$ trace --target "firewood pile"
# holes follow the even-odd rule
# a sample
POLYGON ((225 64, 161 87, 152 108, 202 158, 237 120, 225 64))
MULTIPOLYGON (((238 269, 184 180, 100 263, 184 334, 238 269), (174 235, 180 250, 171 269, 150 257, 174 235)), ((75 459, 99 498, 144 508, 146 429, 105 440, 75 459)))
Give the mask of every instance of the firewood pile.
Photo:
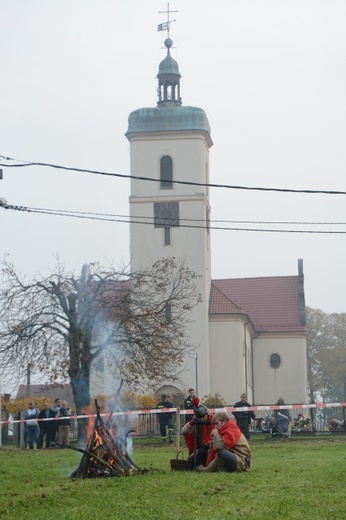
POLYGON ((88 439, 86 449, 74 448, 70 446, 70 448, 83 453, 79 466, 71 475, 71 478, 91 478, 102 477, 127 476, 139 473, 143 473, 145 470, 140 469, 131 459, 126 449, 127 437, 133 430, 128 431, 124 438, 118 437, 114 439, 108 424, 106 425, 100 415, 100 411, 96 400, 96 418, 90 435, 88 439))

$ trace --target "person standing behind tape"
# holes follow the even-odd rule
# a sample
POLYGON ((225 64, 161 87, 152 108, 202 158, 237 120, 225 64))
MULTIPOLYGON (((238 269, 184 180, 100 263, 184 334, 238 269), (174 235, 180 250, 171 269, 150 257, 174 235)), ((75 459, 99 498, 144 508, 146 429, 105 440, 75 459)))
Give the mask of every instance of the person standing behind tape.
POLYGON ((67 402, 63 400, 61 403, 60 414, 61 419, 59 421, 59 434, 58 438, 59 440, 59 444, 63 447, 68 446, 69 444, 70 424, 70 420, 69 416, 71 416, 71 411, 67 404, 67 402))
POLYGON ((192 402, 195 397, 196 397, 195 390, 192 388, 190 388, 188 397, 184 400, 184 408, 185 410, 189 409, 193 410, 193 406, 192 402))
MULTIPOLYGON (((53 421, 53 428, 51 438, 51 443, 50 441, 51 446, 55 446, 55 444, 58 439, 59 422, 60 421, 57 420, 53 421)), ((55 402, 55 404, 52 408, 55 414, 55 417, 60 417, 61 400, 60 398, 56 398, 54 402, 55 402)))
MULTIPOLYGON (((253 411, 241 411, 239 412, 232 412, 235 418, 237 423, 237 425, 247 440, 250 440, 249 426, 251 423, 251 419, 255 419, 256 417, 253 411)), ((244 392, 241 396, 241 400, 235 403, 234 406, 235 408, 244 407, 251 407, 251 404, 247 402, 247 396, 244 392)))
MULTIPOLYGON (((168 431, 169 443, 173 443, 173 424, 172 413, 168 412, 163 412, 158 414, 158 418, 159 422, 161 437, 162 442, 167 442, 167 429, 168 431)), ((157 405, 157 409, 173 408, 173 405, 169 398, 165 393, 161 397, 161 401, 157 405)))
POLYGON ((54 411, 49 407, 49 402, 44 403, 44 408, 40 412, 38 418, 42 419, 39 423, 40 432, 39 439, 39 443, 38 447, 43 448, 44 437, 46 440, 46 448, 50 448, 50 446, 52 435, 55 429, 54 421, 47 420, 55 417, 56 415, 54 411))
POLYGON ((34 449, 34 442, 36 442, 36 446, 39 447, 39 428, 37 419, 39 415, 39 411, 34 405, 34 401, 29 401, 29 407, 26 411, 24 418, 26 421, 26 431, 27 441, 30 449, 34 449))

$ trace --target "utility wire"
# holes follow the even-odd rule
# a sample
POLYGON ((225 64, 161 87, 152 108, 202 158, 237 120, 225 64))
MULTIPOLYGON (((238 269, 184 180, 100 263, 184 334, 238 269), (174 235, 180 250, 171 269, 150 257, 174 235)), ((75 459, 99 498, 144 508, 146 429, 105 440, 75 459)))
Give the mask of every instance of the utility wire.
MULTIPOLYGON (((39 208, 32 208, 21 206, 4 205, 4 209, 8 209, 33 213, 47 214, 51 215, 85 219, 124 223, 130 224, 155 225, 154 219, 150 217, 144 217, 152 221, 134 220, 142 217, 129 217, 125 216, 125 220, 116 215, 107 214, 80 212, 64 210, 59 210, 39 208)), ((226 227, 205 225, 180 224, 179 227, 212 230, 236 231, 257 232, 288 233, 313 234, 346 234, 346 231, 301 230, 273 229, 247 228, 226 227)), ((165 219, 168 223, 166 227, 169 227, 169 219, 165 219)), ((157 227, 165 227, 163 224, 157 227)), ((199 221, 204 223, 206 221, 199 221)), ((178 226, 170 226, 173 227, 178 227, 178 226)), ((257 223, 254 220, 253 223, 257 223)))
MULTIPOLYGON (((109 217, 115 217, 123 219, 127 219, 131 218, 138 219, 144 219, 151 223, 156 219, 153 216, 125 215, 120 214, 80 211, 57 209, 53 208, 29 207, 5 204, 5 209, 12 209, 20 211, 35 212, 48 212, 65 213, 70 216, 75 215, 82 215, 94 217, 94 216, 109 217)), ((249 224, 253 224, 292 225, 346 225, 346 222, 324 222, 302 221, 272 221, 250 220, 238 220, 210 219, 208 223, 226 223, 249 224)), ((197 219, 189 218, 187 219, 179 218, 179 221, 196 222, 200 222, 206 224, 206 219, 197 219)))
MULTIPOLYGON (((255 187, 232 185, 209 183, 202 183, 187 181, 172 180, 173 184, 189 185, 194 186, 220 188, 239 190, 273 192, 294 193, 315 194, 338 195, 346 195, 346 191, 326 190, 313 190, 303 189, 303 190, 284 188, 273 188, 255 187)), ((73 171, 83 173, 124 178, 149 181, 152 182, 159 182, 157 178, 124 174, 87 169, 77 168, 40 162, 23 162, 23 164, 8 164, 0 163, 0 166, 11 168, 37 166, 48 167, 68 171, 73 171)), ((15 159, 11 158, 0 155, 5 160, 18 161, 15 159)))

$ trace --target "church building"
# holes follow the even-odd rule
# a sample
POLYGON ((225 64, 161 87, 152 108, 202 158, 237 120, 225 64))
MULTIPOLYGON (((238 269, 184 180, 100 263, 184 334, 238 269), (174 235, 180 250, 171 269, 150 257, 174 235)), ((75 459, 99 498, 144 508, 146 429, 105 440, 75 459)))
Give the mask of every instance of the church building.
POLYGON ((238 400, 241 393, 246 392, 249 401, 255 404, 275 404, 280 397, 287 403, 308 403, 304 285, 303 262, 298 260, 298 276, 211 280, 211 233, 209 227, 211 209, 209 199, 209 151, 213 144, 207 115, 201 108, 182 105, 179 66, 171 55, 172 41, 169 37, 165 39, 166 55, 159 65, 158 79, 158 98, 156 107, 140 108, 130 114, 126 136, 130 143, 131 172, 130 217, 130 262, 133 270, 151 266, 158 257, 174 257, 185 261, 188 268, 200 275, 197 284, 203 301, 193 309, 188 328, 189 341, 196 346, 195 352, 188 353, 178 382, 164 381, 156 393, 186 394, 189 387, 195 387, 200 397, 219 393, 229 405, 238 400), (157 182, 142 180, 135 177, 155 178, 157 182), (153 225, 142 225, 135 222, 146 220, 153 225))

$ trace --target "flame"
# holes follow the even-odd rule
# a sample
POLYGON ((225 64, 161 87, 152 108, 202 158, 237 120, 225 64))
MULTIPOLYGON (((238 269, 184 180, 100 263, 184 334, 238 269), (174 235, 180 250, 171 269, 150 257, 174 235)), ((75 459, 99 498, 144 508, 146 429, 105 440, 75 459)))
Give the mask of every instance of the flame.
POLYGON ((126 435, 119 432, 125 432, 123 421, 119 420, 109 425, 104 423, 100 415, 95 418, 94 411, 90 405, 83 409, 83 413, 88 416, 86 431, 87 446, 79 467, 72 475, 82 477, 112 476, 119 475, 131 475, 137 473, 138 469, 132 462, 127 452, 127 437, 130 432, 129 430, 126 435))
POLYGON ((95 420, 95 409, 90 404, 82 408, 82 414, 88 416, 86 425, 85 430, 87 443, 89 443, 89 441, 94 432, 95 420))

